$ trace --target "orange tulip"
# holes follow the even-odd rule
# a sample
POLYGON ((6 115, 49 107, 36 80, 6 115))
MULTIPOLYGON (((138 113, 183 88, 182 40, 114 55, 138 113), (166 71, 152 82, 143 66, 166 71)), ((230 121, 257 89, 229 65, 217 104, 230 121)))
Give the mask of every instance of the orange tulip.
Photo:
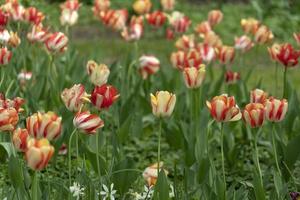
POLYGON ((253 18, 249 18, 247 19, 242 19, 241 21, 241 25, 243 29, 246 34, 249 33, 255 34, 258 29, 260 25, 260 22, 257 20, 253 18))
POLYGON ((257 42, 259 44, 264 44, 270 42, 272 39, 273 41, 274 36, 272 32, 267 26, 261 25, 256 32, 254 36, 255 42, 257 42))
POLYGON ((264 123, 265 115, 265 108, 263 104, 257 103, 249 103, 251 104, 247 104, 243 112, 243 117, 244 121, 248 124, 253 128, 260 127, 264 123))
MULTIPOLYGON (((157 181, 158 175, 158 163, 154 163, 156 164, 153 164, 146 168, 143 173, 143 177, 145 181, 146 181, 148 186, 151 187, 155 185, 157 181)), ((164 171, 167 176, 168 172, 168 171, 164 169, 163 168, 163 162, 160 162, 159 165, 159 169, 160 167, 159 171, 160 173, 160 170, 164 170, 164 171)))
POLYGON ((222 21, 223 17, 223 13, 219 10, 213 10, 209 12, 208 15, 208 21, 212 27, 213 26, 214 26, 218 24, 222 21))
POLYGON ((277 58, 277 56, 280 51, 281 46, 279 44, 275 43, 270 47, 268 47, 268 50, 271 60, 275 61, 279 60, 277 58))

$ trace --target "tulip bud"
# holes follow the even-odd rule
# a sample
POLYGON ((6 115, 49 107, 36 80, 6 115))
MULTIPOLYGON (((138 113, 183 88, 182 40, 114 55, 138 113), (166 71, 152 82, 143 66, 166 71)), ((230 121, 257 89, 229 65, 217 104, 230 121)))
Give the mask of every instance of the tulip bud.
POLYGON ((211 31, 207 33, 204 38, 204 42, 202 42, 216 48, 221 48, 223 44, 222 41, 218 35, 212 31, 211 31))
POLYGON ((0 30, 3 30, 6 26, 8 22, 8 14, 6 12, 1 9, 0 10, 0 30))
POLYGON ((133 8, 136 13, 141 15, 145 14, 149 12, 152 6, 152 4, 150 0, 136 0, 133 5, 133 8))
POLYGON ((27 149, 27 142, 29 138, 29 135, 27 129, 23 129, 20 128, 16 129, 13 133, 13 138, 12 140, 14 145, 16 149, 22 152, 25 152, 27 149))
POLYGON ((30 139, 29 139, 27 143, 27 149, 25 153, 25 157, 27 162, 27 164, 31 169, 36 170, 41 170, 45 168, 48 164, 49 160, 50 160, 54 153, 54 147, 50 145, 49 141, 48 140, 44 138, 39 140, 34 138, 30 139))
POLYGON ((141 74, 143 79, 147 79, 149 75, 155 74, 158 71, 160 67, 160 61, 154 56, 148 55, 144 55, 139 58, 139 71, 141 74))
POLYGON ((212 117, 218 122, 223 122, 236 121, 240 119, 241 119, 242 116, 240 110, 236 104, 235 100, 233 96, 229 97, 226 95, 228 94, 224 94, 220 96, 216 96, 209 102, 210 101, 206 101, 206 104, 210 112, 212 117))
POLYGON ((202 84, 205 78, 205 73, 206 73, 205 69, 205 65, 203 64, 201 64, 199 68, 200 69, 194 68, 196 67, 186 68, 184 69, 183 74, 184 80, 187 87, 188 88, 199 88, 202 84))
POLYGON ((5 47, 1 48, 0 49, 0 65, 7 65, 10 61, 12 57, 12 52, 10 51, 5 47))
POLYGON ((191 20, 186 16, 184 16, 184 14, 177 11, 174 11, 170 17, 169 18, 170 25, 171 25, 176 33, 182 33, 186 32, 189 27, 191 23, 191 20))
POLYGON ((90 78, 90 80, 94 85, 99 86, 106 84, 109 76, 110 72, 109 68, 104 64, 102 64, 98 65, 96 62, 91 60, 92 61, 88 61, 86 68, 87 68, 87 72, 90 78))
POLYGON ((68 110, 73 111, 77 111, 82 107, 85 102, 90 102, 89 97, 89 96, 86 92, 84 86, 81 84, 75 84, 74 86, 69 89, 65 88, 61 95, 61 97, 64 103, 68 110))
POLYGON ((77 11, 67 9, 63 9, 61 13, 60 20, 60 22, 62 26, 66 25, 68 26, 72 26, 77 23, 78 19, 79 16, 77 11))
POLYGON ((199 34, 200 37, 205 37, 205 35, 211 31, 212 31, 212 28, 208 21, 204 21, 202 22, 196 26, 195 31, 198 35, 199 34))
POLYGON ((94 3, 94 5, 92 9, 94 13, 95 16, 98 17, 102 11, 107 11, 109 9, 110 5, 110 0, 95 0, 94 3))
POLYGON ((270 42, 274 37, 273 33, 272 32, 267 26, 261 25, 258 29, 255 34, 255 42, 259 43, 260 44, 264 44, 270 42))
POLYGON ((105 25, 111 28, 116 31, 120 31, 124 29, 126 25, 126 23, 128 16, 128 11, 124 9, 120 10, 109 10, 105 12, 101 12, 100 15, 101 20, 103 23, 105 25))
POLYGON ((91 113, 87 111, 85 112, 77 113, 73 120, 73 123, 76 128, 83 132, 87 134, 95 134, 97 130, 98 129, 103 127, 104 125, 104 123, 99 116, 93 114, 89 114, 91 113))
POLYGON ((232 47, 226 46, 222 46, 222 47, 217 50, 217 51, 219 58, 220 62, 223 64, 225 64, 232 63, 234 59, 235 55, 235 49, 232 47))
POLYGON ((214 26, 218 24, 222 21, 223 17, 223 13, 219 10, 213 10, 209 12, 208 15, 208 21, 212 27, 213 26, 214 26))
POLYGON ((32 29, 31 31, 27 33, 27 37, 30 42, 45 42, 51 34, 50 33, 49 35, 47 31, 43 29, 42 25, 41 24, 39 25, 34 25, 33 24, 32 29))
POLYGON ((105 84, 101 86, 96 86, 93 91, 91 97, 91 101, 94 106, 96 106, 97 109, 100 110, 104 108, 108 108, 118 99, 120 95, 118 93, 117 89, 110 85, 107 85, 105 84))
POLYGON ((268 97, 268 94, 262 90, 260 89, 254 89, 256 90, 252 90, 250 93, 250 102, 253 103, 258 103, 265 104, 266 101, 268 97))
POLYGON ((15 48, 20 45, 21 41, 19 37, 17 32, 13 33, 15 32, 10 32, 10 38, 8 42, 9 45, 15 48))
POLYGON ((61 133, 61 122, 62 118, 57 116, 56 114, 52 112, 42 113, 39 112, 32 115, 26 119, 26 127, 30 135, 31 136, 38 139, 45 138, 49 140, 51 140, 55 139, 59 137, 61 133))
POLYGON ((285 44, 280 45, 280 47, 279 51, 276 56, 278 61, 284 65, 286 67, 293 67, 297 65, 299 61, 298 60, 300 56, 300 51, 295 50, 292 46, 291 44, 287 43, 285 44))
POLYGON ((172 11, 174 9, 175 5, 175 0, 161 0, 160 2, 162 7, 164 11, 172 11))
POLYGON ((262 126, 263 123, 265 118, 265 109, 263 104, 257 103, 249 103, 251 104, 247 104, 243 112, 243 117, 244 121, 248 124, 253 128, 256 128, 262 126))
POLYGON ((281 47, 279 44, 275 43, 270 47, 268 47, 268 50, 271 60, 276 61, 278 61, 277 56, 279 54, 281 47))
POLYGON ((24 7, 17 2, 7 1, 8 2, 3 5, 2 6, 3 12, 4 10, 7 14, 8 13, 10 19, 12 19, 14 21, 22 21, 24 19, 25 11, 24 7))
POLYGON ((18 116, 18 112, 14 108, 10 108, 4 109, 6 108, 0 108, 0 131, 13 131, 18 122, 19 118, 18 116))
POLYGON ((240 73, 231 71, 227 71, 225 75, 225 82, 228 84, 235 84, 239 79, 240 81, 240 73))
POLYGON ((121 33, 121 36, 127 41, 136 41, 140 39, 143 33, 144 26, 143 23, 143 18, 141 15, 140 17, 132 16, 129 27, 127 28, 126 26, 124 29, 121 33))
POLYGON ((287 112, 288 108, 288 103, 286 99, 279 100, 274 98, 275 97, 269 97, 271 98, 267 99, 265 105, 266 111, 265 115, 266 119, 272 122, 279 122, 283 120, 287 112))
POLYGON ((171 55, 170 60, 172 64, 173 67, 181 70, 184 68, 184 64, 186 55, 186 53, 182 51, 176 51, 178 52, 173 52, 171 55))
POLYGON ((242 50, 242 52, 245 52, 251 49, 254 45, 250 38, 248 36, 244 35, 238 38, 235 38, 235 48, 239 50, 242 50))
POLYGON ((178 39, 175 44, 175 45, 178 50, 188 51, 193 48, 195 47, 195 39, 194 35, 184 35, 178 39))
POLYGON ((157 93, 156 91, 155 97, 152 93, 150 94, 151 98, 152 111, 155 116, 158 117, 169 117, 172 113, 174 109, 176 101, 176 95, 168 92, 169 91, 158 91, 157 93))
POLYGON ((38 10, 38 9, 34 7, 30 7, 26 9, 24 13, 24 19, 28 22, 38 25, 39 24, 43 21, 45 17, 43 13, 38 10))
POLYGON ((68 41, 68 37, 63 34, 64 33, 59 32, 55 32, 49 36, 45 42, 45 44, 47 48, 49 51, 54 53, 59 52, 63 52, 67 50, 68 41))
POLYGON ((215 57, 216 56, 215 49, 211 46, 209 44, 201 43, 202 44, 198 44, 196 50, 197 48, 197 50, 200 54, 200 55, 204 62, 208 63, 212 61, 215 57))
MULTIPOLYGON (((143 173, 143 177, 145 181, 146 181, 148 186, 151 187, 155 185, 157 181, 158 175, 158 163, 156 163, 146 168, 143 173)), ((163 162, 160 162, 159 165, 159 173, 161 170, 165 170, 164 171, 167 176, 168 172, 168 171, 164 169, 163 168, 163 162)))
POLYGON ((186 68, 190 67, 194 67, 199 68, 199 67, 202 63, 202 58, 200 54, 197 50, 193 49, 191 50, 186 54, 183 67, 186 68))
POLYGON ((243 29, 246 34, 249 33, 255 34, 258 29, 260 25, 260 22, 257 20, 253 18, 249 18, 247 19, 242 19, 241 21, 241 25, 243 29))
POLYGON ((166 21, 166 16, 163 12, 159 11, 154 11, 154 12, 147 15, 146 16, 147 21, 149 24, 150 25, 157 28, 163 26, 166 21))

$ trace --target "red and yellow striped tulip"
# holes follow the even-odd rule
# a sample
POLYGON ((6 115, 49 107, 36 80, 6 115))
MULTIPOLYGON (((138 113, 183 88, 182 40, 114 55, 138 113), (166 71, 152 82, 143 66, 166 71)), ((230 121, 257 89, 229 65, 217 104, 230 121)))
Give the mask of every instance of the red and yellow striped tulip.
POLYGON ((199 43, 201 44, 198 44, 196 48, 204 62, 209 63, 214 59, 215 59, 216 55, 215 49, 211 46, 209 44, 203 43, 199 43))
POLYGON ((265 104, 266 101, 268 97, 268 94, 262 90, 260 89, 254 89, 256 90, 252 90, 250 93, 250 102, 253 103, 258 103, 265 104))
POLYGON ((242 36, 237 38, 236 36, 235 41, 235 48, 242 51, 243 52, 245 52, 251 49, 254 45, 254 44, 251 40, 251 38, 245 35, 242 36))
POLYGON ((81 84, 76 84, 70 88, 66 88, 61 94, 61 97, 64 103, 68 110, 73 111, 79 111, 82 106, 83 106, 85 102, 90 102, 89 97, 90 95, 87 94, 83 85, 81 84))
POLYGON ((202 84, 205 78, 206 71, 205 69, 205 65, 203 64, 201 64, 199 68, 194 67, 186 68, 183 71, 183 75, 185 83, 185 84, 187 87, 188 88, 199 88, 202 84))
POLYGON ((251 103, 246 105, 244 110, 243 111, 243 118, 245 122, 253 128, 256 128, 262 126, 263 122, 264 124, 265 114, 265 108, 263 104, 257 103, 251 103))
POLYGON ((184 35, 178 39, 175 44, 175 46, 178 50, 189 51, 189 50, 194 48, 195 46, 195 36, 193 35, 184 35))
POLYGON ((184 14, 177 11, 174 11, 170 17, 169 18, 169 22, 173 29, 176 33, 183 33, 187 31, 191 23, 191 20, 186 16, 184 14))
POLYGON ((221 48, 217 49, 217 52, 219 60, 222 64, 225 64, 232 63, 234 59, 235 55, 235 51, 234 47, 226 46, 222 46, 221 48))
POLYGON ((150 94, 151 98, 152 111, 155 116, 158 117, 169 117, 172 113, 174 109, 176 102, 176 95, 171 93, 167 91, 157 91, 155 95, 151 94, 153 93, 150 94))
POLYGON ((50 52, 56 53, 59 52, 63 52, 67 50, 68 41, 68 37, 61 32, 56 32, 51 34, 50 34, 45 42, 45 44, 47 48, 50 52))
POLYGON ((143 79, 147 79, 149 75, 156 74, 160 67, 160 62, 155 56, 149 55, 144 55, 139 58, 139 71, 141 74, 143 79))
POLYGON ((32 7, 30 7, 26 9, 24 13, 24 20, 30 23, 32 23, 36 25, 40 24, 44 19, 45 18, 44 14, 37 9, 38 8, 32 7))
POLYGON ((275 97, 270 97, 270 98, 266 100, 265 106, 266 110, 265 116, 268 121, 275 122, 279 122, 283 120, 288 110, 288 103, 286 99, 279 100, 274 98, 275 97))
POLYGON ((203 43, 208 44, 208 45, 213 47, 216 48, 221 48, 223 45, 223 43, 221 39, 215 32, 211 31, 209 32, 204 36, 204 40, 203 43))
MULTIPOLYGON (((157 181, 158 175, 158 163, 156 163, 151 165, 145 169, 142 175, 148 186, 149 187, 151 187, 155 185, 157 181)), ((159 165, 159 169, 160 167, 159 171, 160 173, 160 170, 164 170, 164 171, 167 176, 168 172, 168 171, 164 169, 163 168, 163 162, 160 162, 159 165)))
POLYGON ((94 0, 94 5, 92 9, 94 14, 94 16, 99 17, 101 14, 101 12, 109 10, 111 2, 110 4, 110 0, 94 0))
POLYGON ((240 73, 231 71, 227 71, 225 74, 225 82, 228 84, 233 84, 237 83, 238 80, 239 82, 240 78, 240 73))
POLYGON ((10 108, 4 109, 6 108, 0 108, 0 131, 13 131, 18 122, 19 118, 18 116, 18 112, 14 108, 10 108))
POLYGON ((273 40, 274 36, 272 32, 267 26, 263 25, 261 25, 256 32, 254 36, 254 39, 256 43, 260 44, 264 44, 269 42, 273 40))
POLYGON ((214 26, 218 24, 222 21, 223 17, 223 13, 219 10, 211 10, 208 14, 208 21, 211 26, 214 26))
POLYGON ((6 47, 2 47, 1 49, 0 47, 0 65, 7 65, 10 61, 12 57, 12 52, 7 49, 6 47))
POLYGON ((200 23, 195 27, 195 32, 201 37, 205 37, 205 35, 211 31, 212 31, 212 28, 208 21, 204 21, 200 23))
POLYGON ((148 24, 152 26, 157 28, 163 26, 165 23, 167 19, 166 14, 160 11, 155 11, 151 13, 146 15, 146 17, 148 24))
POLYGON ((114 10, 102 11, 100 14, 100 18, 103 24, 111 28, 116 31, 120 31, 124 29, 126 27, 126 23, 128 16, 128 12, 126 9, 122 9, 120 10, 114 10))
POLYGON ((27 149, 27 142, 29 138, 28 130, 27 129, 23 129, 19 128, 17 129, 13 132, 13 136, 12 140, 15 147, 18 151, 25 152, 27 149))
POLYGON ((118 99, 120 95, 118 93, 117 89, 114 87, 113 86, 104 84, 105 85, 100 86, 96 86, 93 91, 91 95, 91 101, 94 106, 99 110, 103 109, 108 108, 118 99))
POLYGON ((270 47, 268 47, 268 50, 271 60, 276 61, 278 61, 277 56, 279 54, 281 47, 282 46, 276 43, 275 43, 270 47))
POLYGON ((5 97, 1 92, 0 95, 0 108, 4 108, 5 109, 9 108, 13 108, 18 112, 20 112, 24 110, 20 107, 25 103, 25 100, 24 99, 19 97, 15 97, 14 99, 9 99, 5 98, 5 97))
POLYGON ((104 64, 97 64, 95 61, 91 60, 89 61, 88 62, 86 67, 87 71, 87 72, 90 78, 90 80, 94 85, 99 86, 106 84, 109 76, 110 72, 109 68, 104 64))
POLYGON ((295 40, 299 46, 300 44, 300 33, 294 33, 293 35, 295 40))
POLYGON ((300 53, 300 51, 294 49, 291 44, 287 43, 280 45, 280 48, 278 53, 277 54, 277 61, 278 61, 284 65, 286 67, 293 67, 297 65, 299 61, 300 53))
POLYGON ((27 39, 31 42, 45 42, 51 34, 47 33, 49 32, 43 28, 41 24, 39 25, 33 25, 31 31, 27 33, 27 39))
POLYGON ((74 126, 81 131, 87 134, 95 134, 97 131, 97 129, 104 127, 104 123, 102 119, 98 116, 90 113, 89 111, 84 111, 86 112, 77 113, 74 118, 73 121, 74 126))
POLYGON ((249 18, 247 19, 243 19, 241 20, 241 24, 242 28, 246 34, 250 33, 255 34, 257 31, 260 25, 260 22, 257 20, 253 18, 249 18))

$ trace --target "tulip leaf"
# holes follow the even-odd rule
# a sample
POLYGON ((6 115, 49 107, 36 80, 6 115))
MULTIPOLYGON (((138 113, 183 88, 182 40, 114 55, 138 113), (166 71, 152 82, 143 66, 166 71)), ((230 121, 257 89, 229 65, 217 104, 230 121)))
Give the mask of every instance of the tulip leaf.
POLYGON ((160 170, 157 182, 155 186, 155 189, 153 199, 156 200, 168 200, 170 199, 169 194, 169 186, 167 178, 165 173, 164 170, 160 170))
POLYGON ((0 147, 0 159, 2 157, 4 157, 2 153, 1 152, 5 152, 9 158, 11 155, 12 155, 14 150, 13 151, 13 147, 11 143, 5 142, 1 142, 0 145, 1 149, 0 147), (2 150, 4 151, 1 151, 2 150))

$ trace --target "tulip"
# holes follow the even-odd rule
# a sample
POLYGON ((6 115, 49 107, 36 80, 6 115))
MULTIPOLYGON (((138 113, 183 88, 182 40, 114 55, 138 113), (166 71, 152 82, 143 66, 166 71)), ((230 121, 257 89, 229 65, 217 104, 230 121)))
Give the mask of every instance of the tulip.
POLYGON ((31 80, 32 76, 32 72, 29 72, 23 71, 19 73, 17 77, 17 78, 19 81, 21 86, 25 86, 26 82, 30 80, 31 80))
POLYGON ((216 56, 215 49, 211 46, 209 44, 201 43, 199 44, 198 44, 196 48, 204 62, 208 63, 212 61, 215 57, 216 56))
POLYGON ((118 93, 117 89, 110 85, 107 85, 105 84, 101 86, 96 86, 93 91, 91 97, 91 101, 94 106, 96 106, 97 109, 100 110, 104 108, 108 108, 118 99, 120 95, 118 93))
POLYGON ((141 15, 145 14, 149 12, 152 6, 152 4, 150 0, 136 0, 133 5, 133 8, 136 13, 141 15))
POLYGON ((206 104, 208 108, 210 111, 212 117, 218 122, 223 122, 236 121, 240 119, 241 119, 242 116, 240 110, 236 104, 235 100, 233 96, 229 97, 228 98, 227 94, 224 94, 220 96, 216 96, 209 102, 210 101, 206 101, 206 104))
POLYGON ((204 38, 204 42, 203 43, 207 44, 213 47, 218 48, 222 47, 223 44, 222 41, 218 35, 212 31, 211 31, 207 33, 204 38))
POLYGON ((248 124, 253 128, 256 128, 262 126, 263 122, 264 124, 265 114, 265 109, 263 104, 257 103, 249 103, 251 104, 247 104, 243 112, 243 117, 244 121, 248 124))
POLYGON ((222 21, 223 17, 223 13, 219 10, 213 10, 209 12, 208 15, 208 21, 212 27, 213 26, 214 26, 218 24, 222 21))
POLYGON ((160 67, 160 62, 155 56, 149 55, 144 55, 139 58, 139 71, 141 74, 143 79, 147 79, 149 75, 156 74, 160 67))
POLYGON ((163 162, 160 162, 160 164, 156 163, 151 165, 144 170, 143 174, 142 174, 144 179, 149 187, 151 187, 155 185, 157 181, 158 176, 158 172, 162 171, 160 170, 164 170, 164 171, 167 176, 168 172, 168 171, 164 169, 163 168, 163 162), (159 166, 159 170, 158 169, 158 165, 159 166))
POLYGON ((235 38, 235 48, 239 50, 242 50, 242 52, 245 52, 251 49, 254 45, 250 38, 248 36, 244 35, 238 38, 235 38))
POLYGON ((22 21, 24 18, 25 11, 24 7, 17 2, 12 2, 6 1, 8 2, 3 5, 2 6, 3 11, 7 12, 9 16, 9 18, 13 20, 14 21, 22 21))
POLYGON ((128 11, 124 9, 120 10, 109 10, 104 12, 104 11, 100 13, 100 17, 103 24, 111 28, 116 31, 120 31, 124 29, 126 25, 126 23, 128 16, 128 11))
POLYGON ((10 38, 8 42, 9 45, 15 48, 20 45, 21 41, 19 37, 17 32, 13 33, 15 32, 10 32, 10 38))
POLYGON ((279 122, 283 120, 287 112, 288 108, 288 103, 286 99, 279 100, 274 98, 275 97, 269 97, 271 98, 267 99, 265 105, 266 111, 265 115, 266 119, 272 122, 279 122))
POLYGON ((172 64, 173 67, 181 70, 184 68, 184 65, 186 54, 184 51, 176 51, 178 52, 173 52, 171 55, 170 60, 172 64))
POLYGON ((75 24, 77 22, 78 18, 78 12, 77 12, 80 6, 81 6, 78 0, 67 0, 65 3, 61 4, 61 14, 60 21, 62 25, 67 25, 71 26, 75 24))
POLYGON ((81 5, 78 0, 66 0, 65 2, 60 5, 60 7, 63 11, 65 9, 74 10, 74 11, 79 9, 81 5))
POLYGON ((166 39, 169 40, 173 40, 175 37, 174 32, 171 28, 167 28, 166 31, 166 39))
POLYGON ((31 31, 27 33, 27 37, 30 42, 45 42, 48 38, 51 35, 49 34, 48 34, 47 30, 43 29, 42 25, 41 24, 39 25, 34 25, 33 24, 32 29, 31 31))
POLYGON ((294 33, 293 35, 295 40, 299 46, 300 44, 300 33, 294 33))
POLYGON ((274 37, 274 36, 270 29, 266 26, 263 25, 259 27, 255 34, 254 38, 255 42, 259 43, 260 44, 264 44, 270 42, 274 37))
POLYGON ((201 36, 201 37, 205 37, 205 35, 211 31, 212 31, 212 28, 208 21, 204 21, 202 22, 196 26, 195 31, 195 32, 201 36))
POLYGON ((27 129, 23 129, 19 128, 17 129, 13 132, 13 136, 12 140, 14 145, 16 149, 22 152, 25 152, 27 149, 27 142, 29 138, 29 135, 27 129))
POLYGON ((253 18, 249 18, 247 19, 242 19, 241 21, 241 25, 243 29, 246 34, 249 33, 255 34, 257 31, 260 25, 260 22, 257 20, 253 18))
POLYGON ((219 59, 222 64, 225 64, 232 63, 233 59, 234 61, 235 53, 235 49, 232 47, 227 46, 223 46, 217 50, 217 52, 219 59))
POLYGON ((188 51, 193 48, 195 47, 195 39, 194 35, 184 35, 178 39, 175 44, 175 45, 178 50, 188 51))
POLYGON ((163 9, 163 10, 168 11, 172 11, 174 9, 175 5, 175 0, 160 0, 161 5, 163 9))
POLYGON ((7 44, 10 39, 10 32, 9 34, 8 30, 4 29, 2 30, 0 30, 0 42, 3 44, 7 44))
POLYGON ((62 91, 61 97, 64 103, 68 110, 73 111, 77 111, 81 109, 85 102, 90 102, 89 97, 89 96, 86 92, 84 86, 81 84, 75 84, 75 85, 68 89, 69 88, 64 89, 63 93, 62 91))
POLYGON ((13 131, 18 122, 19 118, 18 116, 18 112, 14 108, 10 108, 4 109, 6 108, 0 108, 0 131, 13 131))
POLYGON ((228 84, 235 84, 239 79, 240 81, 240 73, 231 71, 227 71, 225 74, 225 82, 228 84))
POLYGON ((183 72, 183 75, 185 83, 188 89, 189 88, 199 88, 202 84, 205 78, 205 73, 206 73, 205 69, 205 65, 203 63, 199 68, 193 67, 189 68, 185 68, 183 72))
POLYGON ((92 9, 94 13, 94 15, 97 17, 101 15, 99 14, 103 11, 105 11, 109 10, 110 6, 110 0, 95 0, 94 3, 94 5, 92 9))
POLYGON ((0 30, 4 30, 8 22, 8 14, 4 11, 1 9, 0 10, 0 30))
POLYGON ((34 7, 30 7, 26 9, 24 13, 24 19, 28 22, 38 25, 39 24, 43 21, 45 17, 43 13, 37 10, 38 9, 34 7))
POLYGON ((266 101, 268 97, 268 94, 262 90, 260 89, 254 89, 256 90, 252 90, 250 93, 250 102, 252 103, 256 103, 265 104, 266 101))
POLYGON ((292 46, 291 44, 287 43, 285 44, 280 45, 280 47, 279 51, 276 55, 278 61, 283 64, 286 68, 289 67, 293 67, 298 64, 298 60, 300 56, 300 51, 295 50, 292 46))
POLYGON ((177 11, 176 11, 172 13, 172 14, 169 18, 170 25, 171 25, 176 33, 182 33, 186 32, 189 27, 191 23, 191 20, 186 16, 184 16, 184 14, 177 11))
POLYGON ((190 67, 194 67, 199 68, 199 67, 202 63, 202 58, 200 54, 197 50, 193 49, 188 52, 187 53, 185 58, 183 67, 186 68, 190 67))
POLYGON ((54 147, 50 145, 49 141, 48 140, 44 138, 39 140, 34 138, 30 139, 29 139, 27 143, 27 149, 25 153, 25 157, 27 162, 27 164, 31 169, 36 170, 41 170, 45 168, 48 164, 49 160, 50 160, 54 153, 54 147))
POLYGON ((277 56, 279 54, 281 46, 279 44, 275 43, 270 47, 268 47, 268 50, 271 60, 276 61, 278 61, 277 56))
POLYGON ((61 124, 62 118, 57 116, 56 114, 52 112, 42 113, 39 112, 32 115, 26 119, 26 127, 30 135, 31 136, 38 139, 45 138, 49 139, 47 140, 52 140, 58 138, 61 134, 61 124))
POLYGON ((130 24, 128 28, 126 26, 124 29, 121 33, 122 37, 127 41, 136 41, 140 39, 143 33, 144 26, 143 23, 143 18, 142 16, 138 17, 134 16, 131 19, 130 24))
POLYGON ((67 50, 68 41, 68 37, 63 34, 64 33, 59 32, 55 32, 50 35, 45 42, 45 44, 47 48, 49 51, 54 53, 59 52, 63 52, 67 50))
POLYGON ((92 61, 88 61, 87 66, 86 65, 87 72, 90 78, 90 81, 96 86, 100 86, 106 84, 109 76, 110 72, 109 68, 104 64, 99 64, 99 65, 94 61, 90 60, 92 61))
POLYGON ((12 52, 7 49, 6 47, 2 47, 1 49, 0 47, 0 65, 7 65, 10 61, 12 57, 12 52))
POLYGON ((97 130, 98 129, 104 127, 104 123, 102 119, 98 116, 93 114, 89 114, 91 113, 87 111, 85 112, 77 113, 73 120, 73 123, 76 128, 83 132, 87 134, 95 134, 97 130))
POLYGON ((0 94, 0 108, 8 109, 9 108, 13 108, 18 112, 20 112, 24 110, 20 107, 24 104, 25 100, 23 98, 17 97, 11 100, 11 99, 4 98, 6 97, 1 93, 0 94))
POLYGON ((151 98, 152 111, 155 116, 158 117, 169 117, 172 113, 174 109, 176 101, 176 95, 168 92, 169 91, 158 91, 154 96, 152 93, 150 94, 151 98))
POLYGON ((166 16, 163 12, 159 11, 155 11, 151 13, 146 15, 147 22, 152 26, 157 28, 163 26, 166 21, 166 16))

